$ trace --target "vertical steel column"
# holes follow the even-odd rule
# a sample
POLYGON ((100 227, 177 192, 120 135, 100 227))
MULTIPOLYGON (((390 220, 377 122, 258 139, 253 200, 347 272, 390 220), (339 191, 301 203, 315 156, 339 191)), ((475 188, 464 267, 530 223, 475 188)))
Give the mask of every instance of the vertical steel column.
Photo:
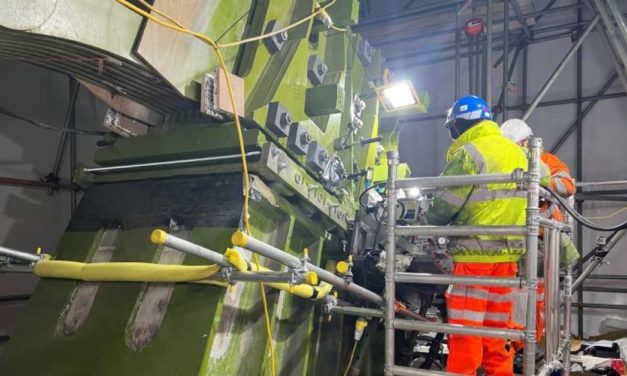
MULTIPOLYGON (((577 50, 576 79, 576 89, 577 93, 576 112, 577 119, 576 148, 576 181, 583 181, 583 121, 582 106, 583 86, 582 82, 583 78, 583 55, 582 50, 577 50)), ((583 306, 578 304, 578 334, 583 339, 583 306)), ((583 225, 577 221, 577 248, 583 250, 583 225)), ((582 0, 578 0, 577 19, 578 25, 581 25, 583 18, 582 0)), ((577 293, 577 302, 582 304, 583 300, 583 290, 580 286, 577 293)), ((583 208, 583 203, 577 200, 576 207, 577 212, 582 214, 583 208)), ((578 269, 580 275, 582 271, 581 264, 578 269)), ((578 26, 579 33, 581 36, 581 26, 578 26)), ((595 17, 598 21, 599 14, 595 17)), ((581 188, 576 189, 580 192, 581 188)))
POLYGON ((528 43, 523 48, 523 56, 522 79, 522 96, 521 101, 522 99, 523 113, 527 108, 528 86, 528 43))
POLYGON ((546 342, 552 341, 551 348, 545 355, 554 367, 559 361, 557 355, 560 346, 559 305, 559 256, 560 234, 558 229, 552 228, 550 231, 550 242, 548 260, 549 264, 547 268, 549 271, 549 276, 545 275, 545 305, 550 307, 549 314, 551 314, 547 317, 546 342))
POLYGON ((387 236, 386 251, 385 293, 385 318, 384 322, 385 334, 385 357, 384 374, 387 376, 392 376, 395 363, 395 331, 394 327, 395 309, 395 262, 396 240, 395 228, 396 224, 396 213, 397 195, 396 188, 397 168, 399 155, 397 151, 390 151, 387 153, 388 163, 387 202, 387 225, 386 232, 387 236))
POLYGON ((522 116, 522 120, 526 121, 548 91, 559 75, 575 53, 577 52, 585 39, 598 23, 600 16, 597 14, 591 21, 583 33, 579 37, 578 39, 571 47, 549 78, 538 94, 534 99, 529 107, 522 116))
POLYGON ((455 13, 455 71, 454 78, 455 82, 454 91, 454 102, 460 97, 460 43, 461 45, 459 18, 459 12, 461 8, 461 5, 457 5, 455 13))
POLYGON ((566 273, 563 284, 564 292, 564 338, 566 345, 563 355, 563 367, 565 376, 569 376, 571 367, 570 358, 571 327, 572 307, 572 284, 573 280, 572 275, 572 268, 570 265, 566 267, 566 273))
POLYGON ((480 36, 475 37, 476 42, 475 49, 475 87, 476 95, 484 97, 485 89, 481 83, 484 82, 482 78, 482 67, 481 63, 483 59, 483 55, 484 51, 483 44, 480 36))
POLYGON ((536 333, 537 277, 537 266, 539 223, 539 193, 540 171, 540 155, 542 147, 542 140, 538 138, 531 138, 529 142, 528 167, 529 181, 527 195, 527 233, 526 237, 527 251, 525 262, 525 286, 527 290, 527 306, 525 332, 525 340, 523 372, 524 376, 530 376, 535 374, 536 333))
POLYGON ((484 66, 483 64, 484 84, 485 90, 484 94, 484 98, 488 103, 488 104, 492 105, 491 92, 491 72, 490 72, 492 64, 491 62, 492 46, 492 31, 493 15, 492 0, 487 0, 487 6, 486 10, 487 14, 486 19, 486 30, 485 57, 484 66))
POLYGON ((551 249, 553 232, 549 227, 544 227, 544 246, 543 269, 544 281, 545 287, 544 298, 545 302, 544 311, 545 330, 544 343, 545 360, 547 365, 550 365, 554 360, 552 355, 557 347, 555 340, 552 335, 553 331, 552 320, 551 320, 553 308, 551 304, 554 298, 554 292, 552 291, 553 271, 552 260, 551 259, 553 250, 551 249))
POLYGON ((502 106, 502 121, 504 122, 507 118, 508 91, 509 75, 508 69, 509 63, 509 6, 510 8, 509 0, 503 0, 504 6, 504 32, 503 37, 504 43, 503 48, 502 81, 502 93, 503 97, 502 106))
POLYGON ((477 95, 478 88, 475 92, 474 61, 475 57, 473 53, 475 42, 468 37, 469 42, 468 43, 468 70, 469 86, 468 93, 472 95, 477 95))

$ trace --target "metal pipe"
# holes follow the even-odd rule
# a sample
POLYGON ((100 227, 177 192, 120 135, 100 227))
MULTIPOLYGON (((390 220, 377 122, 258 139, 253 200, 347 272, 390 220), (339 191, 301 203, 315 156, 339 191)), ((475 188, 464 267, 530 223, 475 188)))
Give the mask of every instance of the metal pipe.
MULTIPOLYGON (((387 38, 389 35, 379 43, 373 39, 373 43, 377 44, 377 46, 386 47, 392 46, 395 44, 413 42, 423 39, 434 38, 432 37, 447 35, 454 32, 455 28, 443 28, 438 27, 434 28, 429 28, 417 29, 417 32, 413 33, 403 33, 401 37, 397 37, 387 38)), ((540 14, 545 14, 572 10, 573 8, 577 8, 578 4, 571 4, 558 7, 556 7, 547 11, 538 10, 522 14, 523 19, 524 18, 534 17, 540 14)), ((511 33, 510 37, 520 37, 525 36, 527 41, 531 40, 523 29, 523 33, 511 33)), ((504 19, 497 19, 493 21, 493 25, 500 25, 504 23, 504 19)), ((502 61, 502 56, 492 65, 495 70, 502 61)), ((534 27, 534 32, 536 34, 545 30, 545 28, 534 27)), ((514 48, 518 43, 525 42, 524 40, 517 40, 509 45, 514 48)), ((514 16, 509 19, 510 22, 518 20, 518 16, 514 16)), ((400 58, 401 55, 390 55, 390 58, 400 58)), ((514 10, 514 2, 512 2, 512 7, 514 10)), ((525 24, 524 22, 520 22, 521 24, 525 24)))
MULTIPOLYGON (((606 99, 622 98, 627 96, 627 93, 623 92, 617 93, 603 94, 599 95, 583 96, 581 99, 582 102, 589 102, 606 99)), ((576 97, 572 98, 553 100, 540 102, 537 107, 537 108, 554 106, 558 106, 568 104, 572 104, 578 102, 576 97)), ((508 110, 524 110, 524 106, 522 104, 520 105, 508 106, 508 110)))
POLYGON ((527 234, 525 226, 397 226, 396 231, 396 236, 466 236, 489 235, 523 235, 527 234))
POLYGON ((410 367, 396 366, 395 364, 393 371, 393 375, 402 376, 459 376, 459 374, 450 373, 446 372, 432 370, 422 369, 410 367))
POLYGON ((387 242, 385 246, 386 255, 385 278, 385 305, 384 310, 385 314, 384 325, 385 331, 384 372, 385 376, 392 376, 395 365, 395 305, 396 301, 395 276, 396 230, 397 232, 396 219, 397 189, 397 170, 399 154, 398 151, 392 150, 387 153, 388 163, 387 198, 386 202, 387 208, 386 230, 387 242))
MULTIPOLYGON (((581 100, 583 95, 583 49, 578 49, 576 63, 576 119, 575 123, 576 131, 576 170, 575 181, 583 181, 583 120, 584 116, 582 106, 583 104, 581 100)), ((576 233, 577 235, 577 249, 583 249, 583 226, 581 222, 577 221, 576 233)), ((580 337, 583 338, 584 333, 583 328, 583 307, 578 307, 578 329, 580 337)), ((581 6, 577 10, 578 38, 582 39, 583 35, 581 32, 581 23, 583 20, 583 10, 581 6)), ((583 214, 583 203, 577 200, 576 207, 578 213, 583 214)), ((577 293, 579 302, 583 301, 583 292, 580 288, 577 293)), ((595 17, 596 21, 600 18, 600 15, 598 12, 595 17)), ((579 4, 583 5, 583 0, 577 0, 579 4)), ((578 269, 581 275, 581 264, 578 269)))
MULTIPOLYGON (((264 242, 260 241, 240 232, 236 232, 232 238, 233 244, 240 247, 244 248, 292 268, 302 268, 302 261, 298 258, 264 242)), ((383 305, 384 301, 382 297, 371 291, 366 289, 359 285, 351 283, 332 273, 311 263, 306 263, 307 269, 316 273, 319 279, 331 284, 337 288, 351 293, 379 306, 383 305)))
MULTIPOLYGON (((622 62, 620 54, 617 48, 621 48, 614 44, 615 40, 613 40, 608 33, 606 28, 600 25, 599 29, 601 32, 605 45, 609 50, 612 61, 615 67, 615 70, 619 77, 625 91, 627 91, 627 77, 625 69, 622 62)), ((595 8, 591 5, 590 1, 586 1, 585 5, 591 13, 595 13, 595 8)))
POLYGON ((612 14, 613 18, 615 19, 617 28, 623 39, 623 42, 627 43, 627 26, 621 12, 616 4, 614 0, 606 0, 609 9, 612 14))
POLYGON ((521 101, 523 108, 523 112, 527 107, 528 85, 528 43, 526 43, 523 48, 523 55, 522 60, 523 58, 522 73, 522 86, 521 101))
POLYGON ((455 16, 455 63, 454 70, 455 68, 454 80, 455 84, 454 91, 454 102, 460 95, 460 79, 461 81, 460 74, 461 74, 460 69, 460 48, 461 38, 460 36, 459 11, 461 7, 459 4, 456 9, 455 16))
MULTIPOLYGON (((503 102, 502 121, 504 122, 507 118, 508 89, 509 85, 509 22, 505 22, 503 29, 503 58, 502 81, 502 94, 503 102)), ((504 20, 509 20, 509 16, 510 0, 503 0, 504 10, 504 20)), ((526 24, 521 23, 521 25, 525 31, 529 31, 526 28, 526 24)), ((516 0, 512 1, 517 5, 516 0)))
POLYGON ((218 274, 209 279, 222 281, 245 282, 275 283, 285 283, 300 284, 306 282, 304 277, 295 280, 292 272, 266 272, 264 271, 248 272, 233 271, 228 273, 228 279, 224 275, 218 274))
POLYGON ((579 275, 575 281, 572 285, 573 290, 577 290, 579 287, 584 281, 602 262, 602 258, 598 257, 594 257, 591 261, 586 267, 579 275))
POLYGON ((587 196, 609 195, 627 195, 627 189, 623 188, 621 189, 607 189, 593 190, 595 189, 589 190, 582 190, 580 194, 578 195, 589 197, 587 196))
POLYGON ((565 306, 564 313, 564 339, 565 345, 563 349, 563 365, 565 376, 569 376, 571 369, 571 362, 570 357, 571 353, 570 349, 571 339, 572 315, 571 309, 572 307, 572 268, 569 266, 566 267, 566 276, 564 279, 564 302, 565 306))
MULTIPOLYGON (((551 153, 556 153, 558 149, 562 146, 571 134, 577 129, 580 119, 582 120, 588 115, 598 102, 600 100, 596 99, 589 103, 586 107, 580 114, 578 113, 577 119, 573 122, 563 134, 560 138, 551 148, 551 153)), ((618 76, 618 73, 613 73, 611 77, 608 79, 600 90, 596 95, 603 95, 612 85, 618 76)), ((576 103, 580 103, 580 99, 584 99, 578 95, 574 100, 576 103)))
MULTIPOLYGON (((592 272, 602 263, 603 259, 600 257, 593 257, 590 264, 581 272, 577 278, 572 284, 572 289, 573 291, 579 288, 579 286, 583 283, 585 279, 589 277, 592 272)), ((605 252, 608 252, 613 249, 627 232, 627 230, 622 230, 617 232, 605 246, 605 252)))
MULTIPOLYGON (((598 14, 602 19, 607 32, 609 42, 613 44, 615 50, 620 57, 623 62, 627 61, 627 52, 624 46, 620 41, 616 39, 616 33, 620 32, 620 24, 618 29, 614 26, 614 22, 610 16, 604 4, 601 0, 593 0, 598 10, 598 14)), ((622 18, 622 15, 619 11, 615 16, 622 18)))
POLYGON ((553 370, 552 367, 545 363, 546 364, 543 364, 538 373, 538 376, 548 376, 551 372, 553 370))
POLYGON ((584 285, 582 288, 584 292, 591 292, 608 293, 612 293, 627 294, 627 288, 604 287, 598 286, 588 286, 584 285))
MULTIPOLYGON (((559 231, 551 228, 548 232, 548 236, 545 240, 545 276, 545 326, 546 330, 545 343, 545 354, 547 360, 550 364, 557 361, 557 354, 559 347, 560 340, 559 331, 559 309, 553 305, 555 302, 559 302, 559 242, 560 238, 559 231)), ((547 231, 545 231, 545 236, 547 235, 547 231)))
POLYGON ((380 26, 387 23, 411 19, 412 17, 421 16, 425 14, 442 10, 447 10, 454 7, 457 7, 459 3, 463 3, 464 0, 443 0, 428 6, 418 8, 410 12, 405 12, 407 11, 400 12, 386 16, 378 17, 374 17, 371 19, 366 19, 358 24, 350 27, 352 31, 358 32, 362 32, 373 26, 380 26))
POLYGON ((627 275, 614 275, 598 274, 588 275, 587 279, 600 280, 627 280, 627 275))
POLYGON ((331 314, 346 315, 362 317, 375 318, 384 318, 384 313, 382 310, 369 308, 354 307, 333 305, 328 308, 328 312, 331 314))
POLYGON ((501 338, 517 340, 523 340, 525 337, 523 331, 519 330, 506 329, 483 327, 477 327, 454 324, 447 324, 421 321, 400 319, 396 319, 394 322, 394 328, 399 330, 412 331, 435 332, 450 334, 456 334, 495 338, 501 338))
POLYGON ((0 303, 10 303, 22 301, 25 301, 30 299, 32 295, 28 294, 23 294, 19 295, 8 295, 0 296, 0 303))
MULTIPOLYGON (((80 86, 77 80, 71 77, 69 79, 69 84, 70 92, 68 105, 66 112, 64 124, 63 129, 67 129, 71 127, 70 126, 72 115, 74 113, 79 91, 80 91, 80 86)), ((55 177, 58 176, 60 169, 63 156, 68 135, 68 132, 63 132, 60 137, 56 152, 55 157, 53 164, 51 175, 55 177)))
MULTIPOLYGON (((565 227, 568 227, 568 225, 564 223, 549 219, 539 216, 538 221, 541 226, 552 228, 561 229, 565 227)), ((543 191, 543 188, 541 188, 540 191, 543 191)))
POLYGON ((451 187, 469 185, 479 185, 486 184, 509 183, 514 182, 521 183, 524 179, 524 175, 520 169, 516 169, 510 174, 490 174, 468 175, 445 176, 412 178, 398 179, 397 184, 398 188, 404 189, 409 188, 432 188, 451 187))
POLYGON ((162 230, 154 230, 151 235, 151 242, 155 244, 164 245, 181 252, 195 256, 210 261, 215 264, 225 267, 231 266, 231 264, 225 259, 223 254, 217 252, 193 243, 171 234, 169 234, 162 230))
MULTIPOLYGON (((592 190, 599 190, 605 188, 613 188, 622 187, 627 188, 627 180, 622 180, 618 181, 614 181, 592 182, 576 182, 576 188, 584 188, 592 190)), ((583 191, 584 193, 587 191, 583 191)))
POLYGON ((553 275, 552 276, 551 253, 552 252, 551 245, 553 232, 545 228, 544 243, 543 268, 543 273, 545 280, 545 304, 544 308, 545 330, 545 334, 544 349, 546 362, 550 364, 553 360, 552 353, 553 355, 554 340, 552 337, 552 326, 551 316, 553 307, 550 306, 549 302, 551 302, 554 297, 551 290, 552 286, 551 283, 553 275))
MULTIPOLYGON (((496 105, 493 110, 493 118, 495 118, 499 110, 502 110, 503 114, 503 119, 506 119, 506 114, 508 107, 504 101, 507 90, 509 86, 507 86, 502 90, 496 105)), ((507 76, 506 80, 507 84, 511 81, 522 49, 519 45, 516 49, 510 65, 507 72, 507 76)))
MULTIPOLYGON (((176 165, 200 163, 204 162, 219 161, 233 159, 240 159, 242 154, 235 154, 233 155, 228 155, 198 158, 168 161, 145 163, 125 165, 94 168, 85 168, 83 172, 92 173, 105 173, 137 169, 144 168, 169 166, 176 165)), ((262 153, 259 151, 253 151, 245 154, 246 157, 258 156, 262 153)))
POLYGON ((589 196, 578 194, 574 197, 578 201, 596 201, 617 202, 623 202, 627 201, 627 196, 616 196, 594 195, 589 196))
POLYGON ((0 185, 12 186, 27 187, 34 187, 41 188, 56 189, 75 190, 77 187, 72 184, 58 183, 36 180, 21 179, 17 178, 5 177, 0 177, 0 185))
POLYGON ((596 14, 595 16, 579 38, 571 47, 540 91, 523 115, 521 119, 527 121, 530 115, 548 91, 559 75, 575 53, 592 30, 597 24, 600 18, 599 14, 596 14))
MULTIPOLYGON (((605 89, 595 95, 582 97, 581 102, 593 102, 583 110, 584 116, 588 114, 590 105, 594 105, 600 100, 626 97, 627 93, 619 93, 603 94, 613 83, 616 77, 616 73, 614 73, 614 78, 604 85, 605 89)), ((441 113, 432 115, 407 116, 402 118, 407 122, 417 122, 444 119, 446 118, 445 111, 437 111, 441 113)), ((576 98, 567 98, 569 99, 552 100, 539 103, 537 107, 545 107, 576 103, 579 100, 576 98)), ((513 106, 508 106, 508 110, 526 110, 526 100, 519 105, 513 106)), ((570 135, 575 129, 572 124, 566 134, 570 135)), ((523 77, 525 72, 525 68, 523 64, 523 77)), ((523 61, 524 59, 524 52, 525 48, 523 46, 523 61)), ((560 147, 563 141, 558 141, 560 147)), ((524 80, 523 82, 523 94, 524 92, 524 80)), ((552 148, 556 148, 555 144, 552 148)))
POLYGON ((303 267, 302 261, 297 257, 289 254, 271 245, 240 232, 236 232, 232 238, 234 245, 243 247, 256 253, 276 261, 293 269, 297 269, 303 267))
POLYGON ((535 374, 536 333, 537 277, 537 264, 538 246, 539 224, 537 220, 539 213, 540 154, 542 149, 542 140, 534 137, 529 140, 528 157, 529 172, 528 173, 529 181, 527 193, 527 202, 526 239, 527 251, 525 261, 525 277, 527 293, 527 303, 526 320, 524 334, 525 346, 524 350, 523 371, 524 376, 531 376, 535 374))
POLYGON ((395 279, 397 283, 437 284, 447 285, 450 284, 456 284, 484 286, 493 286, 517 288, 521 288, 523 281, 521 278, 502 278, 480 277, 455 276, 447 274, 434 274, 420 273, 396 272, 396 277, 395 279))
POLYGON ((597 309, 610 309, 627 310, 627 305, 602 304, 592 303, 581 303, 577 302, 572 304, 577 308, 581 307, 597 309))
POLYGON ((16 250, 6 247, 0 246, 0 256, 5 256, 16 259, 28 262, 30 263, 40 261, 43 257, 40 255, 34 254, 16 250))
MULTIPOLYGON (((518 0, 512 0, 511 5, 514 11, 516 19, 517 19, 523 29, 523 33, 524 32, 527 39, 532 39, 532 34, 526 22, 526 19, 522 12, 522 11, 517 1, 518 0)), ((507 11, 504 15, 509 16, 509 11, 507 11)), ((508 19, 508 17, 505 17, 505 19, 508 19)), ((506 1, 509 2, 508 0, 506 1)))
MULTIPOLYGON (((536 11, 537 16, 538 17, 534 16, 536 26, 542 18, 543 18, 545 14, 549 13, 558 9, 559 8, 553 8, 553 6, 558 0, 550 0, 546 6, 540 11, 536 11)), ((520 35, 515 42, 514 45, 517 45, 524 42, 525 46, 526 45, 530 44, 529 37, 525 34, 526 35, 520 35)), ((497 68, 500 63, 502 62, 503 56, 497 60, 493 68, 497 68)), ((534 34, 538 31, 534 26, 534 34)))
POLYGON ((492 0, 487 0, 486 15, 486 37, 485 50, 484 57, 485 59, 483 67, 484 83, 485 87, 484 98, 490 106, 492 104, 492 99, 491 95, 492 91, 491 73, 492 63, 492 44, 493 16, 492 0))
MULTIPOLYGON (((531 45, 565 37, 572 34, 572 28, 578 25, 575 23, 565 23, 557 25, 540 28, 534 28, 535 39, 531 40, 526 40, 525 36, 520 33, 514 34, 513 32, 509 37, 519 37, 508 45, 510 49, 523 44, 527 44, 531 45), (542 34, 547 34, 549 35, 539 36, 542 34), (555 34, 552 33, 559 32, 555 34)), ((397 68, 411 66, 418 64, 422 65, 435 62, 452 60, 455 55, 450 55, 445 58, 439 57, 443 60, 437 60, 433 58, 430 60, 421 60, 409 59, 414 57, 418 58, 435 54, 449 52, 453 51, 454 46, 451 42, 443 47, 432 47, 420 49, 419 52, 406 53, 399 55, 390 56, 388 60, 392 67, 397 68), (405 64, 392 64, 396 62, 405 64)), ((469 48, 469 52, 465 54, 466 57, 479 55, 481 51, 478 49, 471 51, 470 47, 474 44, 474 39, 461 45, 462 48, 469 48)), ((492 40, 500 45, 494 46, 493 51, 503 51, 502 36, 498 36, 492 40)), ((495 68, 503 61, 501 56, 493 66, 495 68)), ((583 22, 585 25, 591 21, 588 20, 583 22)))

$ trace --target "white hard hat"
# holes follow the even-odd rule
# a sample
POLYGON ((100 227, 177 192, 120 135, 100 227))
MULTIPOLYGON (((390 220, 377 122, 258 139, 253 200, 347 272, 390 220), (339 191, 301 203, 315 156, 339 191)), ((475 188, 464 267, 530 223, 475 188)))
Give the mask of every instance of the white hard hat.
POLYGON ((516 143, 523 141, 533 135, 532 129, 528 126, 526 122, 520 119, 511 119, 504 122, 501 126, 501 131, 504 136, 509 139, 516 143))

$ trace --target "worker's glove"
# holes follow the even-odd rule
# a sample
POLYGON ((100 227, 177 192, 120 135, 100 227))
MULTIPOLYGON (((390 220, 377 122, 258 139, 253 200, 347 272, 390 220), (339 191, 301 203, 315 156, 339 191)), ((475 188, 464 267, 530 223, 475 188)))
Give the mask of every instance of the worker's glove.
POLYGON ((561 246, 560 253, 560 265, 565 266, 571 265, 576 262, 580 258, 580 254, 573 241, 570 235, 565 233, 560 233, 561 246))
MULTIPOLYGON (((414 256, 407 254, 401 254, 396 254, 395 261, 395 270, 398 272, 403 272, 407 270, 413 260, 414 256)), ((379 260, 375 266, 378 269, 382 272, 385 272, 387 259, 386 252, 382 251, 379 256, 379 260)))

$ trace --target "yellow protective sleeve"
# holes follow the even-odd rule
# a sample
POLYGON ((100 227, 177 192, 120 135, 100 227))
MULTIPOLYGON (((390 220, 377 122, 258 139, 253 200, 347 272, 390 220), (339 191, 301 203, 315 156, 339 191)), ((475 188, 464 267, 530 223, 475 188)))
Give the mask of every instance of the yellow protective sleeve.
POLYGON ((203 280, 217 273, 221 268, 217 265, 196 266, 176 265, 165 265, 148 263, 132 262, 85 263, 70 261, 42 259, 34 265, 34 274, 41 277, 52 278, 70 279, 86 281, 136 282, 187 282, 203 280))
MULTIPOLYGON (((327 296, 331 291, 333 286, 322 281, 319 286, 312 286, 307 284, 291 285, 287 283, 264 283, 264 285, 277 289, 288 292, 292 294, 303 298, 315 300, 320 300, 327 296)), ((227 249, 225 256, 236 269, 241 272, 251 272, 260 271, 267 272, 271 270, 262 266, 257 267, 253 262, 249 264, 237 250, 233 249, 227 249)))

